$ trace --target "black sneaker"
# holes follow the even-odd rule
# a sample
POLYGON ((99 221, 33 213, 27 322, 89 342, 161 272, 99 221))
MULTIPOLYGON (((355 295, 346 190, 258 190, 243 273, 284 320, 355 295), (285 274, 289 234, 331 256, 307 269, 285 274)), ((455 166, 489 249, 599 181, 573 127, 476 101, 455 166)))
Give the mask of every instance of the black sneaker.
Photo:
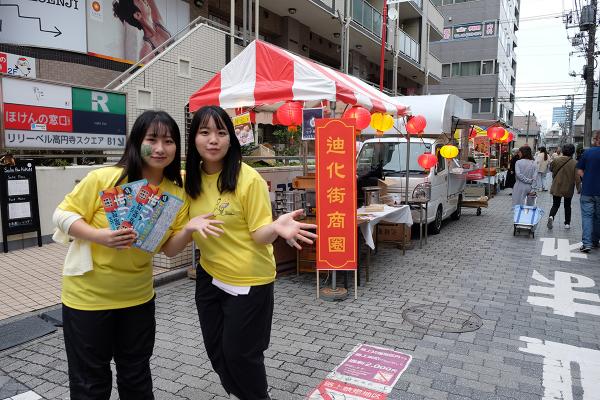
POLYGON ((552 229, 553 227, 553 221, 554 217, 550 216, 548 219, 547 223, 547 227, 548 229, 552 229))
POLYGON ((592 248, 599 248, 600 246, 600 242, 597 242, 592 244, 592 248))
POLYGON ((582 245, 579 250, 581 251, 579 252, 586 253, 590 253, 591 249, 591 247, 584 245, 582 245))

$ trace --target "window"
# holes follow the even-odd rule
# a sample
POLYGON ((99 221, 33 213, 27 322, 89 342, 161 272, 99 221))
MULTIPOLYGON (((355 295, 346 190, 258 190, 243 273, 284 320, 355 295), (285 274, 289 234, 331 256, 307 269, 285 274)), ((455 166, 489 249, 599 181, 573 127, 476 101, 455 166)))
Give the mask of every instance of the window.
POLYGON ((442 67, 442 77, 450 77, 451 75, 451 64, 443 64, 442 67))
POLYGON ((191 62, 189 59, 185 58, 179 57, 178 62, 178 74, 180 77, 191 78, 191 62))
POLYGON ((460 67, 460 63, 452 63, 452 76, 458 76, 462 75, 460 73, 461 69, 460 67))
POLYGON ((153 107, 153 102, 152 89, 146 88, 137 88, 137 108, 140 109, 152 109, 153 107))
POLYGON ((481 74, 484 75, 493 74, 494 72, 494 60, 489 60, 485 61, 482 61, 482 65, 481 74))
POLYGON ((478 112, 483 113, 491 113, 492 111, 492 105, 493 99, 491 98, 482 98, 481 100, 480 111, 478 112))
POLYGON ((436 170, 438 173, 445 170, 445 165, 446 161, 444 157, 440 154, 440 150, 442 146, 440 145, 436 150, 438 162, 436 168, 436 170))
POLYGON ((473 76, 480 75, 481 64, 482 63, 478 61, 474 61, 472 62, 465 62, 461 63, 461 76, 473 76))
POLYGON ((472 113, 478 113, 479 111, 479 99, 477 98, 469 98, 467 99, 464 100, 468 102, 472 105, 472 113))

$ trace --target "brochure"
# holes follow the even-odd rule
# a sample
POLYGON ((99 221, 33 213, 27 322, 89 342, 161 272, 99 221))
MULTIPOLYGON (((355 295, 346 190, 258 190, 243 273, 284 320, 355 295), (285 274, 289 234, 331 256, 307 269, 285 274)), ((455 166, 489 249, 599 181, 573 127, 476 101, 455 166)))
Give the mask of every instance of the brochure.
POLYGON ((141 186, 135 197, 134 203, 130 208, 127 216, 123 224, 134 229, 138 236, 133 246, 148 252, 155 252, 166 232, 174 220, 179 210, 183 204, 183 200, 167 192, 162 191, 160 187, 147 183, 141 186))
POLYGON ((143 179, 118 186, 102 191, 99 193, 102 205, 105 211, 108 222, 111 230, 115 230, 119 229, 126 218, 138 192, 141 187, 147 184, 147 180, 143 179))

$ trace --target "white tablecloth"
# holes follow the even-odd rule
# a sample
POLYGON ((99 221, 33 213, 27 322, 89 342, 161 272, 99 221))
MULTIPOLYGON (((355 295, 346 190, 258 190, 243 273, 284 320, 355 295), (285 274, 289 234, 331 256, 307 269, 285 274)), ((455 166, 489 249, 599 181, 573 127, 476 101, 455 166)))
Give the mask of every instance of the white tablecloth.
POLYGON ((366 212, 363 206, 356 211, 359 217, 369 219, 368 223, 364 223, 360 225, 361 232, 364 238, 366 243, 371 249, 375 249, 375 244, 373 240, 373 230, 377 225, 381 221, 392 223, 398 223, 405 224, 409 226, 413 224, 412 216, 409 205, 405 205, 398 207, 392 207, 385 204, 384 211, 380 212, 366 212))

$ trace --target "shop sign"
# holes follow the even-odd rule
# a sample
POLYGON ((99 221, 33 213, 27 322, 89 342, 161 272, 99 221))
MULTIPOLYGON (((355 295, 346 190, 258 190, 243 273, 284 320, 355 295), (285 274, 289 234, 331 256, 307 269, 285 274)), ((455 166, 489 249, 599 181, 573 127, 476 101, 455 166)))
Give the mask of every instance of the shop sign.
POLYGON ((323 118, 323 108, 304 108, 303 111, 302 136, 302 140, 315 140, 315 120, 323 118))
MULTIPOLYGON (((471 24, 459 25, 452 27, 453 32, 452 37, 453 40, 468 39, 475 39, 480 38, 486 36, 495 36, 496 32, 496 21, 490 21, 488 22, 471 24)), ((449 32, 445 31, 450 28, 445 28, 443 40, 449 40, 449 32)))
POLYGON ((355 270, 357 266, 356 191, 356 152, 354 120, 346 119, 316 119, 316 192, 318 232, 316 262, 317 269, 333 270, 355 270))
POLYGON ((4 104, 4 120, 6 129, 28 130, 37 131, 66 132, 71 132, 73 128, 72 121, 72 111, 67 109, 57 108, 39 107, 17 104, 4 104))
POLYGON ((1 138, 5 147, 12 148, 98 149, 115 149, 124 148, 126 136, 126 94, 93 90, 46 83, 35 80, 13 78, 4 76, 2 80, 2 117, 4 124, 1 138))
POLYGON ((412 360, 412 356, 391 349, 363 344, 357 345, 347 358, 330 374, 329 378, 385 393, 390 393, 401 375, 405 371, 412 360))
POLYGON ((16 76, 35 78, 36 76, 36 65, 35 58, 22 56, 9 53, 0 52, 0 73, 16 76))

